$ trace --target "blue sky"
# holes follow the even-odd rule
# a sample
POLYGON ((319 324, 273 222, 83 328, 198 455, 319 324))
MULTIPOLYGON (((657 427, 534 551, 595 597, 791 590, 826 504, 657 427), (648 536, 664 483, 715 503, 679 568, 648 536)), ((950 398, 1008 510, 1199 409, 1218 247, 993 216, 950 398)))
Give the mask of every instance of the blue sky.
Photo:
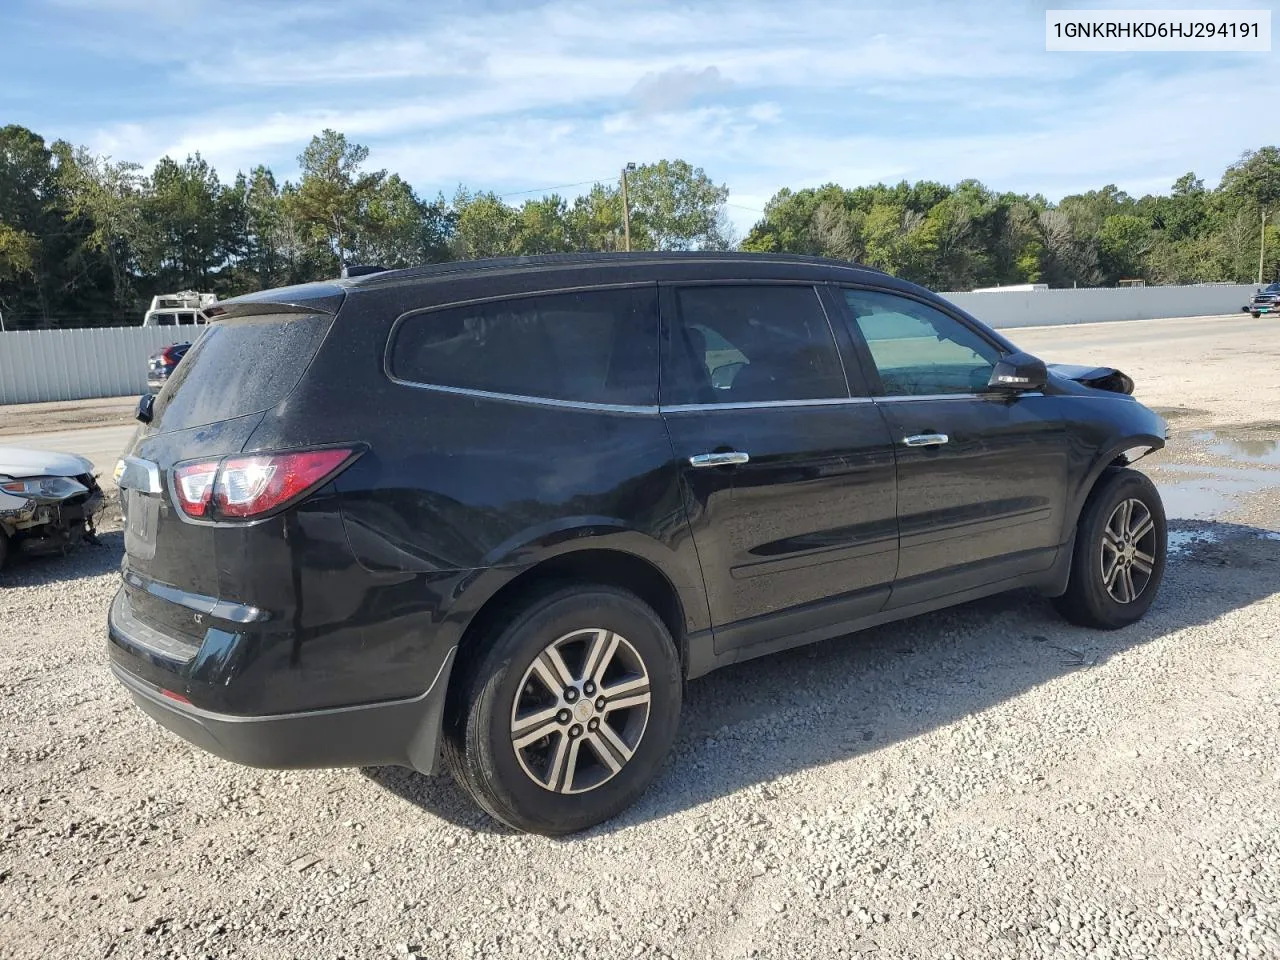
MULTIPOLYGON (((237 170, 265 162, 282 178, 296 174, 296 158, 312 134, 328 125, 371 147, 370 165, 401 173, 425 197, 465 185, 507 194, 614 177, 623 162, 683 157, 731 187, 732 219, 744 231, 776 188, 928 178, 948 182, 974 177, 997 189, 1041 192, 1050 198, 1112 182, 1133 193, 1162 191, 1189 169, 1213 183, 1242 151, 1280 140, 1280 72, 1276 54, 1069 54, 1044 52, 1044 10, 1069 3, 844 3, 694 0, 491 2, 384 0, 2 0, 7 41, 0 67, 0 123, 15 122, 115 157, 144 163, 200 151, 228 181, 237 170)), ((1197 8, 1260 6, 1245 0, 1219 5, 1200 0, 1197 8)), ((1105 6, 1144 7, 1133 0, 1105 6)))

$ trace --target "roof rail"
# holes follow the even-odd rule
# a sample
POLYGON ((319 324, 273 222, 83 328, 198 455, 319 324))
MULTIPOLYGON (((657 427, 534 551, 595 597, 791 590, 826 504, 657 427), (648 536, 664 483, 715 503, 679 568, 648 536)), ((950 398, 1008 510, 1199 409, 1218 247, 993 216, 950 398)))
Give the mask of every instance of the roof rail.
POLYGON ((342 268, 341 275, 341 279, 347 279, 385 272, 389 269, 380 265, 347 265, 342 268))
MULTIPOLYGON (((884 275, 885 271, 859 263, 798 254, 750 253, 735 251, 638 251, 634 252, 583 252, 459 260, 424 264, 403 268, 375 269, 367 272, 386 274, 369 281, 373 283, 447 276, 451 274, 509 270, 567 265, 600 265, 614 263, 669 262, 707 260, 759 260, 783 263, 801 263, 848 268, 884 275)), ((362 275, 351 272, 352 277, 362 275)))

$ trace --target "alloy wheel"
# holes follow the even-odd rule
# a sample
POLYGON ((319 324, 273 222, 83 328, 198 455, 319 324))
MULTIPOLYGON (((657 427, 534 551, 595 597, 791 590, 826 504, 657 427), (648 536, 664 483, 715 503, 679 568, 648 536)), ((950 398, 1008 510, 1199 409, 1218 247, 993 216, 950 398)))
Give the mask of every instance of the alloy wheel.
POLYGON ((1155 566, 1156 544, 1156 526, 1150 510, 1141 500, 1130 498, 1117 505, 1104 527, 1101 543, 1101 574, 1105 588, 1113 599, 1122 604, 1131 603, 1141 595, 1151 580, 1155 566))
POLYGON ((595 789, 618 774, 634 754, 644 734, 650 712, 650 678, 642 658, 623 636, 603 628, 589 628, 568 633, 546 646, 527 669, 518 688, 512 708, 510 731, 512 745, 522 770, 545 790, 566 794, 581 793, 595 789))

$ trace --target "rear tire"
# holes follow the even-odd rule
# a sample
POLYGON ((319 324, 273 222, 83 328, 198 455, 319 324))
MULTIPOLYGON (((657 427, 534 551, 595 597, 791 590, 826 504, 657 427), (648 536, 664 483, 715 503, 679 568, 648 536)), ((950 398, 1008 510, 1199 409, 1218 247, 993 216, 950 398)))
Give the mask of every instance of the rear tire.
POLYGON ((609 819, 633 804, 655 778, 673 743, 681 710, 682 680, 679 659, 669 631, 653 610, 630 592, 605 586, 580 586, 558 590, 524 607, 461 675, 445 738, 444 757, 453 776, 490 815, 516 830, 555 836, 577 832, 609 819))
POLYGON ((0 529, 0 570, 4 569, 9 553, 9 537, 0 529))
POLYGON ((1163 505, 1155 485, 1143 474, 1130 468, 1105 471, 1088 498, 1079 520, 1067 592, 1053 601, 1058 611, 1073 624, 1101 629, 1118 629, 1141 619, 1153 603, 1163 577, 1167 554, 1167 526, 1163 505))

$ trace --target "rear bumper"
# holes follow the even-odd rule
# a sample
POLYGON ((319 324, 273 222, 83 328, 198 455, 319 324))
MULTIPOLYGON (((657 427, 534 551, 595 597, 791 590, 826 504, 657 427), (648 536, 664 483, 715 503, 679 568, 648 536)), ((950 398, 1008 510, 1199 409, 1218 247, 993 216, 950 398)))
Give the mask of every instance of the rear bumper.
POLYGON ((409 767, 427 775, 437 772, 445 693, 455 650, 451 649, 427 692, 412 699, 278 715, 242 716, 211 712, 165 695, 158 687, 134 675, 113 658, 110 669, 147 715, 180 737, 224 759, 249 766, 280 769, 395 765, 409 767))

